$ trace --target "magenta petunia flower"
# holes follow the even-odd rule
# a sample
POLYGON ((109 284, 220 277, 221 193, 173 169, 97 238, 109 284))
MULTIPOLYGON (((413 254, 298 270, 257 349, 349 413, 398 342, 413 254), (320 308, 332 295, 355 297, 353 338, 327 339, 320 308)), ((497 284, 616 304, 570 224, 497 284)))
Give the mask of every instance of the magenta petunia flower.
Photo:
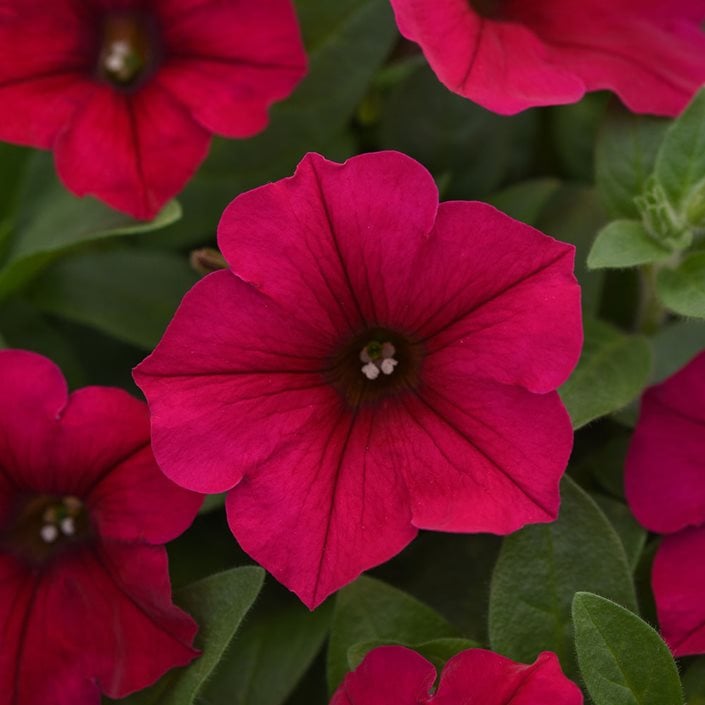
POLYGON ((155 352, 135 370, 135 378, 150 402, 155 455, 164 472, 179 484, 199 492, 228 492, 227 509, 231 530, 247 552, 312 607, 365 570, 394 556, 422 529, 507 534, 528 523, 553 521, 559 505, 558 485, 572 447, 572 426, 556 391, 577 362, 582 340, 579 288, 573 275, 574 247, 556 241, 482 203, 452 202, 440 204, 433 178, 421 165, 400 153, 386 152, 356 156, 340 166, 312 153, 304 158, 294 177, 241 194, 227 209, 219 227, 219 246, 232 268, 208 275, 187 294, 155 352))
POLYGON ((249 137, 264 129, 270 104, 289 95, 306 71, 306 59, 291 0, 0 0, 0 140, 54 150, 57 172, 67 187, 77 195, 93 194, 115 208, 144 219, 153 217, 166 201, 181 190, 207 154, 212 133, 239 138, 249 137))
POLYGON ((651 531, 667 534, 659 547, 653 566, 652 583, 660 624, 664 638, 676 655, 705 654, 705 565, 702 560, 705 550, 705 351, 680 371, 662 383, 647 390, 642 401, 639 420, 627 457, 625 480, 626 495, 631 508, 638 520, 651 531))
POLYGON ((198 654, 191 646, 197 627, 191 618, 172 604, 164 544, 185 530, 196 514, 202 498, 173 485, 158 470, 150 448, 147 406, 118 389, 90 387, 68 394, 65 380, 56 366, 44 357, 24 351, 0 350, 0 622, 3 636, 0 651, 0 702, 6 705, 99 705, 101 691, 114 699, 149 685, 170 668, 188 663, 198 654))
POLYGON ((529 0, 391 0, 401 34, 420 45, 436 75, 449 89, 499 114, 513 114, 531 107, 574 103, 588 91, 608 89, 616 93, 633 112, 673 116, 681 111, 705 79, 705 33, 700 29, 705 19, 705 6, 701 0, 529 0))
POLYGON ((356 670, 348 674, 331 701, 331 705, 445 705, 566 705, 582 705, 583 697, 579 688, 563 674, 557 658, 553 653, 543 651, 532 665, 521 664, 489 651, 478 649, 472 649, 459 653, 448 661, 441 673, 437 689, 434 685, 438 676, 435 667, 418 653, 400 646, 383 646, 370 651, 356 670))

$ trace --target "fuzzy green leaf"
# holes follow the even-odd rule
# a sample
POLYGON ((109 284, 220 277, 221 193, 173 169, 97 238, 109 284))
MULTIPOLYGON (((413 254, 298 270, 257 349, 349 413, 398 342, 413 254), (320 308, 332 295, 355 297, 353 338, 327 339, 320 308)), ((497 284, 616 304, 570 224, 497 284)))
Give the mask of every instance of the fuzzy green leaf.
POLYGON ((692 222, 693 216, 687 218, 688 210, 696 210, 701 198, 701 192, 705 185, 705 90, 701 89, 696 95, 684 112, 671 125, 668 129, 657 157, 654 175, 662 188, 673 210, 684 219, 692 222))
POLYGON ((243 619, 252 606, 263 584, 264 572, 260 567, 246 566, 213 575, 181 590, 175 596, 175 601, 194 617, 199 626, 196 644, 202 651, 202 655, 189 666, 171 671, 152 687, 120 701, 120 705, 194 705, 213 671, 218 667, 229 644, 243 619))
POLYGON ((653 171, 658 151, 669 123, 666 119, 632 114, 615 101, 608 113, 599 133, 596 148, 596 177, 598 190, 603 202, 614 218, 638 219, 639 215, 634 199, 643 192, 647 180, 653 171))
POLYGON ((41 310, 96 329, 146 350, 150 350, 155 346, 173 315, 182 297, 197 280, 185 257, 167 252, 159 252, 133 248, 81 253, 63 258, 50 267, 29 291, 29 299, 41 310))
POLYGON ((595 419, 618 410, 637 397, 648 383, 652 365, 652 353, 648 339, 643 336, 633 336, 625 334, 608 324, 598 320, 585 320, 585 341, 582 355, 577 367, 566 383, 558 390, 570 414, 575 430, 595 419))
POLYGON ((170 225, 181 217, 181 207, 173 200, 150 222, 137 221, 91 198, 78 199, 66 191, 56 178, 50 154, 37 153, 32 158, 29 166, 20 209, 9 242, 8 252, 0 262, 0 299, 4 298, 38 275, 50 262, 69 251, 92 242, 117 236, 150 232, 170 225))
POLYGON ((582 592, 575 596, 572 611, 575 630, 575 643, 581 672, 594 705, 683 705, 683 694, 677 668, 668 648, 654 629, 633 613, 609 600, 594 594, 582 592))
POLYGON ((705 318, 705 252, 697 252, 686 257, 676 269, 664 269, 660 271, 657 280, 657 287, 659 298, 666 307, 681 315, 690 317, 705 318))
POLYGON ((328 685, 331 692, 337 687, 349 669, 348 654, 350 647, 360 643, 380 640, 393 643, 419 643, 441 638, 458 636, 456 630, 434 610, 407 594, 378 580, 363 576, 337 594, 328 653, 328 685))
POLYGON ((622 543, 608 520, 591 498, 567 476, 562 483, 562 502, 559 519, 553 524, 530 526, 506 538, 492 578, 489 619, 490 642, 493 649, 513 659, 529 663, 543 650, 553 651, 558 655, 567 674, 575 678, 577 672, 573 644, 571 606, 575 592, 587 590, 607 596, 635 610, 636 600, 631 572, 622 543))
POLYGON ((661 245, 648 234, 640 221, 630 220, 617 220, 611 222, 598 233, 588 257, 588 267, 592 269, 633 267, 643 264, 664 261, 673 255, 672 250, 661 245))
POLYGON ((224 658, 217 674, 203 691, 203 703, 230 705, 281 705, 289 696, 320 650, 327 635, 332 617, 332 603, 328 602, 311 612, 294 596, 275 585, 267 585, 259 601, 238 633, 236 642, 224 658))

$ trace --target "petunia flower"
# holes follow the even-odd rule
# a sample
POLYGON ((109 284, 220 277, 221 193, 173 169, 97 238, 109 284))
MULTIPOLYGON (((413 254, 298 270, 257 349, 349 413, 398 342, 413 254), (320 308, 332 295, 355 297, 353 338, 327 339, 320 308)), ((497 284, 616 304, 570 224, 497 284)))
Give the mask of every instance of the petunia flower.
POLYGON ((435 687, 437 676, 435 667, 418 653, 400 646, 383 646, 370 651, 357 669, 347 675, 331 701, 331 705, 450 705, 566 705, 582 705, 583 697, 579 688, 563 674, 556 655, 550 652, 543 652, 532 665, 521 664, 489 651, 478 649, 466 650, 451 658, 446 664, 435 687))
POLYGON ((198 283, 186 296, 157 349, 134 372, 151 406, 154 450, 162 471, 182 486, 204 493, 229 492, 226 505, 231 529, 245 551, 312 607, 365 570, 388 560, 412 540, 419 529, 506 534, 526 524, 555 520, 559 502, 558 486, 572 446, 571 423, 555 389, 566 379, 578 359, 582 338, 579 288, 573 275, 574 247, 558 242, 484 204, 465 202, 438 203, 438 192, 430 174, 421 165, 398 152, 359 155, 340 166, 312 153, 304 158, 293 177, 242 194, 227 208, 219 227, 219 246, 232 269, 213 273, 198 283))
POLYGON ((705 654, 705 565, 702 558, 705 553, 705 351, 664 382, 649 389, 643 396, 639 420, 628 452, 625 475, 625 488, 630 507, 641 524, 652 531, 666 535, 659 547, 653 564, 652 584, 660 626, 664 637, 676 656, 705 654))
POLYGON ((572 103, 580 100, 587 91, 611 90, 634 112, 677 116, 705 80, 705 33, 700 29, 705 19, 705 5, 699 0, 499 0, 391 0, 401 34, 419 44, 438 78, 451 90, 499 114, 513 114, 531 107, 572 103))
POLYGON ((0 0, 0 140, 54 151, 57 172, 68 189, 80 196, 93 194, 115 208, 142 219, 152 218, 165 203, 182 189, 207 154, 212 133, 235 138, 247 138, 265 129, 269 105, 289 95, 306 71, 306 59, 291 0, 0 0))
POLYGON ((0 650, 0 704, 5 705, 99 705, 101 692, 115 699, 148 686, 170 668, 187 664, 198 654, 191 646, 197 627, 191 618, 172 604, 165 543, 185 530, 196 514, 201 498, 172 484, 159 472, 150 449, 147 406, 117 388, 88 387, 69 394, 59 368, 45 358, 27 351, 0 350, 0 619, 2 643, 0 650))

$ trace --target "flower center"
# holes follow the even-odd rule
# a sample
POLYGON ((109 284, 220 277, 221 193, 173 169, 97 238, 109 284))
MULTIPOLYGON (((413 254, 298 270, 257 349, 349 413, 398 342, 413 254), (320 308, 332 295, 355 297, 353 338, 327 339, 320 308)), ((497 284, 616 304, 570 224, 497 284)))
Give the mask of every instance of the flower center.
POLYGON ((345 343, 333 356, 327 374, 328 381, 339 390, 349 404, 355 407, 412 389, 418 384, 419 370, 423 355, 422 348, 405 335, 385 328, 372 328, 361 333, 345 343))
POLYGON ((383 343, 376 341, 372 341, 365 346, 360 354, 360 359, 364 364, 361 369, 364 376, 369 380, 374 380, 378 378, 381 372, 384 375, 391 375, 398 364, 398 360, 395 359, 396 349, 392 343, 388 341, 383 343))
POLYGON ((81 500, 73 496, 57 497, 46 495, 33 495, 22 498, 18 503, 15 512, 7 526, 0 533, 0 548, 11 551, 35 563, 41 563, 58 551, 78 542, 89 538, 91 532, 87 512, 81 500))
POLYGON ((101 46, 98 62, 98 72, 106 80, 115 86, 123 88, 133 87, 148 75, 154 64, 155 58, 153 34, 146 18, 138 14, 108 14, 103 21, 101 46))
POLYGON ((502 0, 469 0, 471 7, 482 17, 489 18, 493 18, 498 16, 501 6, 502 0))

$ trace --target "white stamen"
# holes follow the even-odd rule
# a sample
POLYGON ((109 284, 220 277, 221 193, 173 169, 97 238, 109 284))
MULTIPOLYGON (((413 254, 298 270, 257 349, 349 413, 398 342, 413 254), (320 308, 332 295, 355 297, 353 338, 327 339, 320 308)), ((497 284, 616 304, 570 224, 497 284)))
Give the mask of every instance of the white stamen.
POLYGON ((114 41, 110 46, 109 51, 105 59, 105 65, 108 70, 117 73, 124 71, 127 67, 127 60, 130 54, 131 49, 129 43, 123 40, 114 41))
POLYGON ((373 362, 369 362, 361 368, 362 373, 364 374, 367 379, 372 380, 376 379, 380 375, 380 370, 373 362))
POLYGON ((395 367, 398 363, 398 361, 392 358, 386 358, 381 362, 380 366, 381 370, 385 375, 389 375, 393 372, 395 367))
POLYGON ((53 543, 57 539, 59 535, 59 531, 55 524, 48 524, 41 527, 40 533, 42 540, 46 543, 53 543))
POLYGON ((382 356, 384 359, 391 358, 395 355, 396 351, 394 345, 389 342, 385 342, 382 347, 382 356))
POLYGON ((75 522, 73 517, 69 516, 62 519, 60 523, 60 527, 63 534, 67 536, 73 536, 75 533, 75 522))
POLYGON ((359 356, 360 360, 364 363, 370 363, 373 361, 372 360, 368 353, 367 348, 366 346, 361 352, 359 356))

